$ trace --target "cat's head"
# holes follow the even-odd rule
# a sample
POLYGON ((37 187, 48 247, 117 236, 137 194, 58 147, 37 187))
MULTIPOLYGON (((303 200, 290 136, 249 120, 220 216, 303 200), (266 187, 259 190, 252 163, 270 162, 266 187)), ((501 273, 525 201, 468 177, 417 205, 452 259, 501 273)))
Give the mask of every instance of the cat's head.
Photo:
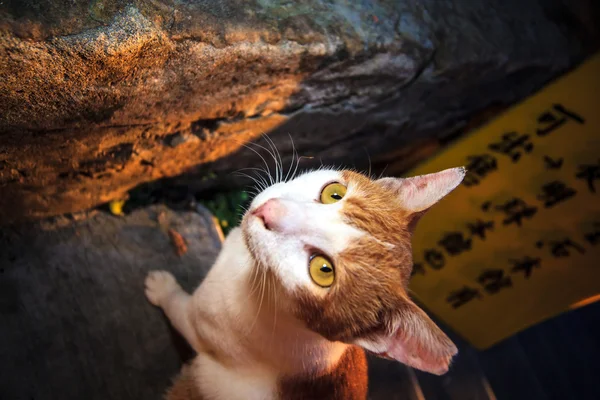
POLYGON ((330 340, 359 345, 371 352, 435 374, 445 373, 453 356, 458 352, 455 345, 409 297, 407 290, 412 268, 411 234, 419 217, 430 207, 454 189, 464 179, 464 168, 455 168, 432 174, 405 179, 393 178, 372 179, 352 171, 320 170, 306 173, 288 182, 275 184, 262 192, 254 199, 242 223, 244 239, 259 268, 267 268, 291 305, 289 310, 309 328, 330 340))

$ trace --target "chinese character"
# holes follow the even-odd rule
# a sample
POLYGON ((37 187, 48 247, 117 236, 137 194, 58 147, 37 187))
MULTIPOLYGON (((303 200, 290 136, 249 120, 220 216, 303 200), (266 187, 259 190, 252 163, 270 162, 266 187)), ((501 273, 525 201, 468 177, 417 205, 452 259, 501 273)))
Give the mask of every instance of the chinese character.
POLYGON ((523 200, 517 198, 513 198, 502 205, 496 206, 496 209, 504 212, 507 216, 503 221, 503 225, 508 225, 514 223, 521 227, 523 218, 531 219, 530 218, 537 213, 537 207, 527 205, 523 200))
POLYGON ((470 231, 471 235, 476 236, 483 240, 487 239, 486 238, 486 231, 488 230, 493 231, 494 225, 494 221, 483 221, 478 219, 473 223, 466 223, 470 231))
POLYGON ((414 263, 413 266, 413 268, 411 272, 411 277, 417 274, 425 275, 425 269, 422 263, 414 263))
POLYGON ((492 202, 490 201, 485 201, 481 206, 481 210, 485 212, 487 212, 489 211, 492 204, 492 202))
POLYGON ((539 268, 541 263, 541 258, 536 258, 534 259, 527 256, 522 259, 518 260, 508 260, 514 265, 510 271, 515 272, 523 271, 526 279, 528 279, 531 275, 533 268, 539 268))
POLYGON ((444 255, 440 252, 434 249, 427 249, 424 253, 424 259, 433 269, 438 270, 444 267, 445 263, 444 255))
MULTIPOLYGON (((552 255, 557 258, 569 257, 571 255, 569 249, 570 248, 574 249, 581 254, 585 254, 585 249, 578 244, 567 238, 562 240, 550 241, 548 243, 550 246, 552 255)), ((544 244, 540 241, 535 245, 540 249, 544 244)))
POLYGON ((559 113, 561 115, 558 117, 551 111, 547 111, 542 114, 538 117, 538 123, 546 125, 546 127, 542 129, 537 129, 537 136, 544 136, 556 129, 565 123, 568 119, 572 119, 580 124, 584 124, 586 122, 582 117, 575 113, 566 109, 565 107, 559 104, 553 105, 553 110, 559 113))
POLYGON ((447 302, 451 303, 452 307, 456 309, 457 308, 476 298, 481 299, 482 296, 478 290, 465 286, 462 289, 453 291, 449 294, 446 300, 447 302))
POLYGON ((594 231, 590 231, 586 233, 585 233, 584 237, 585 239, 590 245, 595 246, 600 240, 600 223, 595 222, 594 226, 595 226, 594 231))
POLYGON ((559 181, 553 181, 546 184, 542 188, 543 193, 537 196, 539 200, 544 202, 544 207, 548 208, 575 195, 576 191, 563 183, 559 181))
POLYGON ((546 169, 550 170, 559 169, 562 167, 564 159, 560 158, 556 160, 553 159, 548 156, 544 156, 544 162, 546 169))
POLYGON ((471 249, 471 239, 465 239, 462 233, 458 232, 445 233, 444 237, 437 243, 444 248, 450 255, 457 255, 463 252, 471 249))
POLYGON ((495 294, 503 288, 512 287, 512 279, 508 276, 504 276, 504 271, 500 269, 488 269, 481 273, 477 280, 484 288, 489 294, 495 294))
POLYGON ((579 172, 575 175, 579 179, 584 179, 587 181, 589 189, 592 193, 596 192, 594 184, 595 181, 600 179, 600 158, 597 165, 591 164, 585 164, 579 166, 579 172))
POLYGON ((488 145, 491 150, 510 156, 513 162, 517 162, 521 156, 521 150, 525 152, 530 153, 533 148, 533 144, 529 140, 529 135, 519 135, 515 132, 510 132, 502 135, 502 141, 488 145))
POLYGON ((462 183, 466 186, 474 186, 479 184, 481 179, 491 172, 497 170, 497 162, 495 157, 487 154, 481 155, 467 156, 468 161, 466 166, 467 173, 462 183))

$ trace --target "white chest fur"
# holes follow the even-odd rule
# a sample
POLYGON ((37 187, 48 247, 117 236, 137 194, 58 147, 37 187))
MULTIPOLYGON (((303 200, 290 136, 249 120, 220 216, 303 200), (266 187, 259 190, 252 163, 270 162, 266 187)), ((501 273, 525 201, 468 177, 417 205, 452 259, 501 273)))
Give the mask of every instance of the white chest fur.
POLYGON ((194 361, 193 368, 194 377, 200 391, 204 399, 255 400, 268 400, 277 398, 277 377, 275 371, 270 370, 259 364, 252 367, 227 367, 206 354, 200 353, 194 361))

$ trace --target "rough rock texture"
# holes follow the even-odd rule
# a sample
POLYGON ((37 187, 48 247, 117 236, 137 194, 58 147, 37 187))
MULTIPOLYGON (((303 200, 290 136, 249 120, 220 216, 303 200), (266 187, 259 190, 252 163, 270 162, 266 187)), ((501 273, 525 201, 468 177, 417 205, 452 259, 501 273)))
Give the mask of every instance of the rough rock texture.
MULTIPOLYGON (((0 223, 85 209, 118 197, 136 185, 164 177, 171 177, 235 152, 242 143, 269 131, 286 155, 291 153, 287 134, 291 133, 301 153, 335 161, 364 155, 366 149, 373 156, 453 131, 468 115, 492 105, 512 103, 581 59, 598 45, 598 2, 591 0, 490 0, 483 2, 420 0, 386 1, 331 0, 325 1, 227 0, 223 1, 121 0, 3 0, 0 7, 0 223)), ((237 154, 215 168, 226 171, 257 162, 237 154)))
POLYGON ((10 400, 31 399, 158 399, 182 364, 172 340, 184 340, 169 333, 169 326, 161 312, 146 301, 143 291, 143 280, 149 270, 167 268, 173 272, 188 290, 194 288, 206 274, 218 252, 221 243, 208 213, 176 213, 159 206, 140 210, 122 219, 100 212, 86 220, 70 221, 63 218, 0 232, 0 398, 10 400), (176 229, 187 241, 188 252, 181 257, 177 256, 166 230, 176 229))
MULTIPOLYGON (((148 303, 143 292, 143 280, 149 270, 166 269, 175 274, 185 290, 192 291, 207 273, 220 249, 221 239, 209 213, 200 208, 197 212, 175 212, 163 206, 152 206, 120 218, 100 212, 75 221, 62 217, 0 231, 0 398, 4 400, 160 399, 185 360, 193 355, 182 338, 171 330, 161 311, 148 303), (187 241, 187 252, 179 258, 167 232, 174 228, 187 241)), ((405 397, 414 390, 407 369, 400 364, 372 359, 373 400, 389 400, 391 393, 405 397)))

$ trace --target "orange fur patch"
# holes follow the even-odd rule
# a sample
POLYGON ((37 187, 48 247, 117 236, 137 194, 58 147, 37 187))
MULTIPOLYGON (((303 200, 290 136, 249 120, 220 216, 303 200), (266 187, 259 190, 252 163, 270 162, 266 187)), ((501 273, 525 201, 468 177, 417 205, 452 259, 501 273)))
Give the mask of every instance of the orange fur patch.
POLYGON ((299 317, 307 323, 308 327, 331 340, 347 341, 360 337, 367 337, 375 333, 390 332, 393 319, 407 307, 407 298, 406 289, 412 268, 412 255, 410 239, 410 227, 413 217, 402 209, 396 200, 397 196, 392 190, 371 180, 360 174, 344 171, 342 175, 349 188, 349 193, 344 200, 343 213, 347 223, 367 233, 367 235, 351 244, 345 252, 336 256, 333 261, 336 269, 336 281, 325 298, 317 298, 307 291, 298 291, 299 306, 296 311, 299 317))
POLYGON ((165 396, 165 400, 203 400, 203 397, 199 393, 193 374, 193 367, 190 365, 184 365, 180 374, 176 378, 172 387, 167 392, 165 396))
POLYGON ((320 376, 285 378, 278 382, 279 398, 285 400, 326 399, 335 400, 363 400, 367 398, 368 385, 367 366, 367 362, 364 351, 360 348, 355 346, 350 346, 335 367, 326 373, 320 376))

